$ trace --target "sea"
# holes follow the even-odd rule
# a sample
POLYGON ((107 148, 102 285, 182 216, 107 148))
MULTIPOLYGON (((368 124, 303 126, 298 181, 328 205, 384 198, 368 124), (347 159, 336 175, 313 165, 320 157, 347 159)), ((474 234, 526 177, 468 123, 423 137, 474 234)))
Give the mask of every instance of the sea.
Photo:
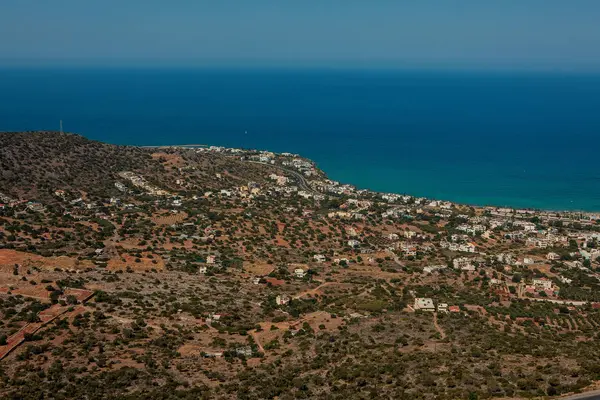
POLYGON ((509 72, 364 69, 333 69, 83 68, 30 68, 0 68, 0 131, 57 130, 62 119, 65 131, 77 133, 96 140, 122 145, 159 145, 202 144, 297 153, 314 160, 332 179, 377 191, 400 193, 477 205, 490 205, 559 210, 600 211, 600 75, 553 72, 509 72))

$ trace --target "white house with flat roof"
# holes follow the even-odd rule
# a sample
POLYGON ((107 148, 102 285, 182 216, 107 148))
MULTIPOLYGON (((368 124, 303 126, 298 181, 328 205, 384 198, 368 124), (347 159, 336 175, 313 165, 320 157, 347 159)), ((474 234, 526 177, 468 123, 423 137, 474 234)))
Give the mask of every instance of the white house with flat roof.
POLYGON ((433 300, 430 298, 415 298, 414 307, 415 310, 431 311, 435 311, 435 306, 433 300))
POLYGON ((533 279, 533 284, 537 289, 546 290, 551 290, 552 288, 552 281, 548 280, 548 279, 541 278, 539 279, 533 279))
POLYGON ((325 261, 326 261, 326 257, 324 255, 320 254, 315 254, 313 257, 316 262, 321 263, 325 261))

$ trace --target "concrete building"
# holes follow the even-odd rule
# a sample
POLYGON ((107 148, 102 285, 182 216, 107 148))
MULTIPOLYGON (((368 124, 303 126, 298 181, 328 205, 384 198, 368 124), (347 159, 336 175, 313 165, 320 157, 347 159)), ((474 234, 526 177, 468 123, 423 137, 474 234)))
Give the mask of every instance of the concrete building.
POLYGON ((470 271, 474 270, 475 268, 472 264, 470 258, 464 257, 458 257, 460 258, 455 258, 453 261, 453 267, 456 269, 470 271))
POLYGON ((288 295, 282 294, 284 295, 278 295, 276 298, 276 304, 279 305, 285 305, 289 303, 290 299, 288 295))
POLYGON ((416 310, 431 311, 435 311, 435 307, 432 299, 430 298, 415 298, 414 305, 414 309, 416 310))
POLYGON ((553 285, 551 280, 540 278, 542 279, 533 279, 533 285, 539 290, 551 290, 553 285))

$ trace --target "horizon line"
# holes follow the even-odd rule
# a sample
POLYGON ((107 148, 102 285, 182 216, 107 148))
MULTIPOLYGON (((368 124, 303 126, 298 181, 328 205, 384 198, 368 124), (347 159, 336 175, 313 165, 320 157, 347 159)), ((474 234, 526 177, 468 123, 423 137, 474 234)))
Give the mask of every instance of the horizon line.
POLYGON ((511 74, 576 75, 600 75, 600 68, 579 69, 575 68, 505 66, 499 67, 486 66, 438 65, 360 65, 356 64, 334 65, 304 64, 300 65, 282 64, 155 64, 59 64, 52 63, 46 64, 2 64, 0 59, 0 70, 116 70, 153 70, 157 71, 178 70, 217 71, 319 71, 392 72, 454 73, 511 74))

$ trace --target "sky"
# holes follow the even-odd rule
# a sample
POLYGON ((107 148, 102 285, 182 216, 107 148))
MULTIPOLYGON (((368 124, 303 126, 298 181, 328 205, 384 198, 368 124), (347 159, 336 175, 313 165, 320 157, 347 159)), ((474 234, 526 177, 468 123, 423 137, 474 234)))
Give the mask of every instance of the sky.
POLYGON ((410 67, 436 67, 520 69, 544 69, 600 71, 600 0, 419 0, 411 1, 389 0, 170 0, 51 0, 0 0, 0 66, 28 65, 91 66, 224 66, 410 67))

